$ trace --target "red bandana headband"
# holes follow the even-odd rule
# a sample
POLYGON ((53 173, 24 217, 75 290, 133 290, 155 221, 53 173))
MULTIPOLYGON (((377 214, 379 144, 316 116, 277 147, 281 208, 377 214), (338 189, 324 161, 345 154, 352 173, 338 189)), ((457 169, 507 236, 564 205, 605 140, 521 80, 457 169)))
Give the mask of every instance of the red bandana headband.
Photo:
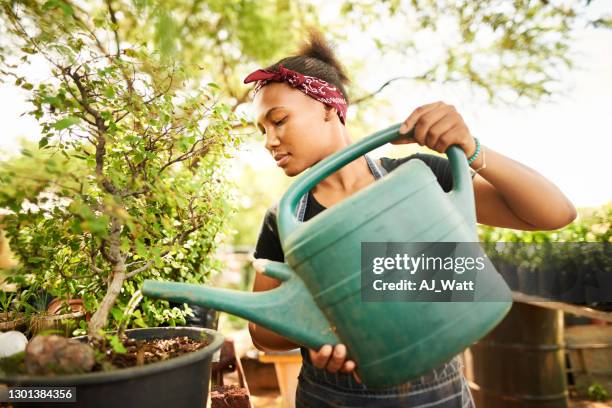
POLYGON ((278 71, 257 70, 247 76, 244 80, 245 84, 252 82, 258 81, 255 90, 255 94, 265 85, 270 82, 285 82, 292 87, 297 89, 314 99, 319 101, 328 106, 335 108, 342 123, 345 124, 347 107, 347 103, 342 93, 333 85, 325 81, 315 77, 302 74, 286 68, 280 63, 278 71))

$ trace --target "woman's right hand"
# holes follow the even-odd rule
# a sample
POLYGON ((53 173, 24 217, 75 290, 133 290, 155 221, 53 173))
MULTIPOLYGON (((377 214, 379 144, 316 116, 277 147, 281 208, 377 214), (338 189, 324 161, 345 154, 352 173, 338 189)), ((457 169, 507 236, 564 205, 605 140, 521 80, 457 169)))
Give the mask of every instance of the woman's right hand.
POLYGON ((325 369, 329 372, 334 373, 340 372, 347 373, 352 373, 358 383, 362 383, 355 370, 356 366, 355 362, 351 360, 347 360, 347 350, 345 344, 338 344, 334 346, 326 344, 317 351, 312 349, 309 349, 310 358, 314 367, 321 369, 325 369))

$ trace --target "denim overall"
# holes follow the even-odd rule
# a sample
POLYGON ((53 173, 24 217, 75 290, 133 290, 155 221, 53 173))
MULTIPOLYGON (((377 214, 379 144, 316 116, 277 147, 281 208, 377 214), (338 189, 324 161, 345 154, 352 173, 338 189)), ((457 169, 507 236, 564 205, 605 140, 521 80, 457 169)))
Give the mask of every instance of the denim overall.
MULTIPOLYGON (((471 408, 475 407, 467 382, 462 373, 462 363, 458 355, 446 363, 419 378, 398 386, 382 389, 369 390, 365 385, 356 382, 352 374, 340 373, 331 373, 324 369, 313 367, 307 348, 300 348, 303 362, 298 379, 298 385, 296 395, 296 408, 359 407, 388 408, 392 407, 429 408, 471 408)), ((376 164, 368 155, 364 156, 371 171, 376 180, 386 175, 386 170, 376 164)), ((308 196, 308 193, 301 197, 297 210, 297 216, 300 221, 304 220, 308 196)))

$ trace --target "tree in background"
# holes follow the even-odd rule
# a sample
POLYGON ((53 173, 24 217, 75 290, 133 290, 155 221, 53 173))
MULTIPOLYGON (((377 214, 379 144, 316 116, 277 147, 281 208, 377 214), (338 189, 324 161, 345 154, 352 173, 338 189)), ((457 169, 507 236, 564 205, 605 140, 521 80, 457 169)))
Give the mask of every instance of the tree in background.
POLYGON ((188 72, 192 87, 211 81, 219 85, 221 94, 233 110, 249 100, 249 88, 243 85, 242 80, 245 74, 292 52, 310 27, 320 28, 331 40, 346 45, 355 31, 377 46, 379 55, 369 55, 367 62, 346 54, 343 59, 357 79, 367 65, 397 57, 405 72, 401 77, 380 78, 380 87, 365 89, 355 82, 349 91, 352 103, 358 105, 361 114, 377 103, 373 96, 399 79, 431 83, 460 82, 474 85, 476 89, 484 90, 491 100, 515 101, 517 97, 536 102, 556 92, 555 83, 562 71, 573 67, 578 57, 572 48, 577 29, 587 26, 607 28, 612 27, 612 16, 594 16, 591 12, 593 0, 573 1, 521 0, 458 1, 442 0, 348 0, 330 3, 317 0, 305 0, 290 2, 286 0, 170 0, 166 1, 146 0, 67 1, 50 0, 43 3, 50 7, 69 7, 77 19, 93 21, 92 32, 102 28, 110 30, 109 35, 101 37, 101 45, 112 50, 118 39, 126 44, 136 44, 152 53, 157 52, 166 60, 181 61, 188 72), (326 15, 338 16, 333 22, 323 22, 326 15), (423 56, 433 50, 433 58, 423 56))
POLYGON ((354 83, 349 90, 351 101, 365 111, 374 103, 373 96, 399 79, 431 83, 464 82, 484 91, 490 100, 516 101, 517 97, 534 103, 559 91, 555 83, 564 70, 573 68, 578 57, 572 48, 577 30, 585 26, 608 28, 612 27, 612 17, 591 14, 593 0, 573 1, 524 0, 509 1, 429 0, 347 0, 339 2, 270 0, 190 1, 177 0, 158 2, 140 0, 117 21, 119 31, 131 31, 136 42, 148 35, 165 55, 189 61, 191 66, 199 66, 210 79, 219 84, 234 108, 248 101, 248 90, 241 82, 244 74, 290 53, 312 25, 319 28, 332 40, 341 44, 347 43, 356 31, 378 48, 379 55, 368 55, 368 61, 356 60, 350 54, 343 57, 355 77, 370 63, 396 57, 406 73, 399 77, 381 78, 377 89, 365 89, 354 83), (148 21, 149 33, 136 33, 129 28, 144 20, 148 21), (325 13, 338 17, 331 22, 323 22, 325 13))
MULTIPOLYGON (((124 320, 124 310, 131 297, 138 299, 137 289, 145 277, 202 283, 217 265, 212 257, 228 212, 227 191, 222 165, 230 147, 236 146, 238 140, 230 131, 235 118, 214 85, 192 89, 188 71, 143 44, 124 41, 115 21, 121 12, 113 2, 103 11, 85 13, 84 9, 63 1, 2 2, 2 16, 8 27, 13 53, 3 55, 4 73, 29 92, 34 109, 30 112, 41 126, 42 137, 36 150, 23 150, 22 156, 3 163, 0 173, 0 207, 12 210, 2 221, 20 265, 17 271, 26 283, 37 284, 62 298, 81 297, 92 315, 88 325, 88 334, 98 338, 111 318, 118 322, 124 320), (36 61, 41 57, 51 66, 51 77, 45 80, 32 81, 21 73, 21 65, 36 61)), ((136 326, 181 321, 182 314, 167 307, 167 303, 145 299, 134 316, 136 326)))
POLYGON ((574 1, 522 0, 509 1, 499 0, 480 1, 458 0, 389 0, 380 2, 371 0, 348 0, 339 5, 336 12, 342 17, 342 23, 329 28, 341 39, 348 40, 345 27, 357 27, 375 44, 380 54, 368 56, 372 61, 382 61, 391 56, 396 58, 404 73, 399 77, 381 78, 380 88, 364 95, 356 94, 352 101, 359 103, 370 98, 398 79, 430 83, 450 83, 461 82, 473 85, 475 89, 484 91, 491 102, 498 101, 513 103, 520 99, 531 102, 537 102, 559 91, 557 81, 565 70, 572 69, 579 57, 572 47, 577 31, 583 27, 612 28, 612 15, 593 15, 590 5, 597 2, 590 0, 574 1))

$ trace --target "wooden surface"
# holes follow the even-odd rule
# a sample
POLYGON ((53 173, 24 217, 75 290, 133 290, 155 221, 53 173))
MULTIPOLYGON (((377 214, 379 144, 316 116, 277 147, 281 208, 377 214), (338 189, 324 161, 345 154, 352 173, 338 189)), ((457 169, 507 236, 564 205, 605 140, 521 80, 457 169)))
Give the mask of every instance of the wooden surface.
POLYGON ((597 310, 583 306, 548 300, 544 298, 525 294, 519 292, 513 291, 512 296, 514 301, 538 306, 543 308, 559 310, 579 316, 600 320, 608 322, 612 322, 612 312, 608 312, 597 310))

